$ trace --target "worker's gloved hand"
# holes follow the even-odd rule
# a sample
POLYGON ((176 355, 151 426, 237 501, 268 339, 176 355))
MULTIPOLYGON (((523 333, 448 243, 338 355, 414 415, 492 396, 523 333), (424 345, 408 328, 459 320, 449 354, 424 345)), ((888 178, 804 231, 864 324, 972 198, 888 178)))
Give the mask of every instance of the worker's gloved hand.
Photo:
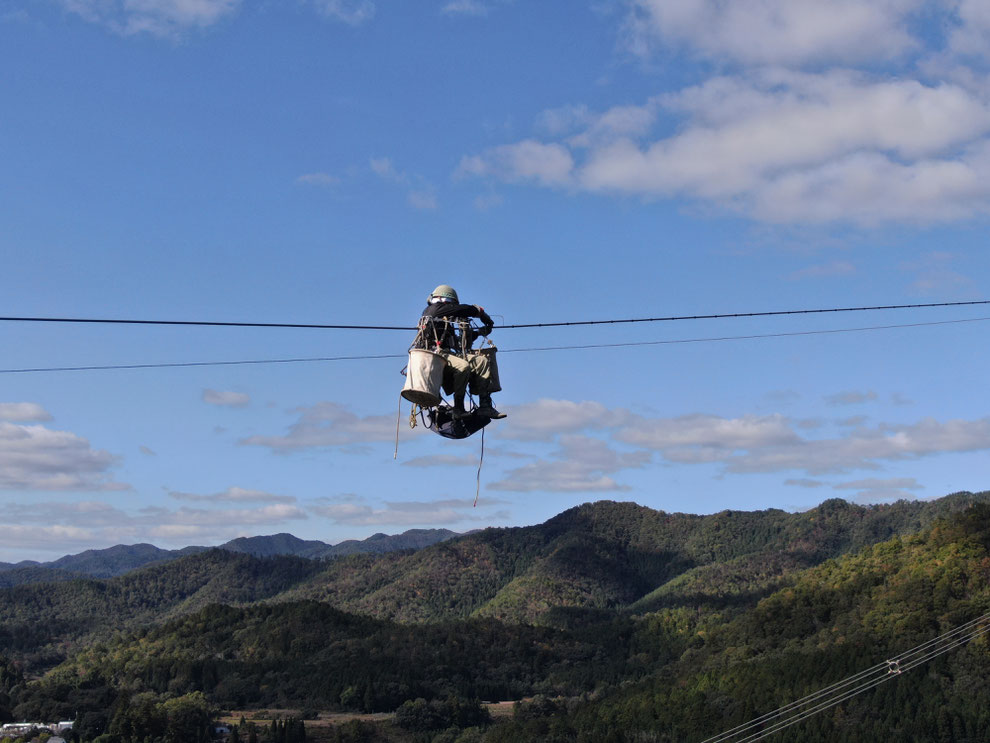
POLYGON ((483 307, 475 305, 479 313, 479 318, 483 324, 479 331, 480 335, 487 337, 493 330, 493 320, 485 311, 483 307))

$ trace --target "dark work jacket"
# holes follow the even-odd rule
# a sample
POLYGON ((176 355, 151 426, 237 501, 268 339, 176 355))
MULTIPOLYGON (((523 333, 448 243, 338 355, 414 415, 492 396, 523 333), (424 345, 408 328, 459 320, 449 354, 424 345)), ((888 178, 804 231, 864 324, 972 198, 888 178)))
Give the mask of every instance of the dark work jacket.
MULTIPOLYGON (((435 348, 435 340, 439 340, 441 349, 460 352, 460 342, 455 330, 458 321, 479 318, 484 325, 482 336, 491 331, 493 323, 491 317, 482 309, 474 305, 438 302, 434 304, 428 304, 422 314, 419 333, 414 346, 418 348, 435 348)), ((474 331, 470 331, 467 346, 473 344, 475 337, 474 331)))

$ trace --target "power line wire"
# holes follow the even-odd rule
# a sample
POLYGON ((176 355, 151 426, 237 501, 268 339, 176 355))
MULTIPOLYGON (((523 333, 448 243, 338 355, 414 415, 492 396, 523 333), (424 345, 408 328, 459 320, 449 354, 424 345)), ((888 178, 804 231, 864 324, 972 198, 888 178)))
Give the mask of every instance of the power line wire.
POLYGON ((990 304, 990 300, 975 301, 873 306, 775 311, 673 316, 629 319, 520 324, 516 324, 497 326, 502 329, 535 328, 613 324, 659 322, 757 317, 870 311, 981 305, 990 304))
MULTIPOLYGON (((615 319, 498 325, 497 329, 511 329, 641 323, 779 316, 830 313, 969 306, 990 304, 990 300, 971 301, 828 308, 712 314, 686 315, 625 319, 615 319)), ((262 328, 301 329, 416 331, 416 327, 381 325, 241 322, 225 321, 157 320, 101 318, 6 316, 2 316, 0 322, 139 325, 262 328)))
POLYGON ((876 686, 964 644, 990 631, 989 612, 903 653, 791 703, 704 741, 703 743, 753 743, 847 700, 876 686), (847 688, 859 682, 853 689, 847 688))
MULTIPOLYGON (((595 344, 569 345, 499 349, 499 354, 573 350, 579 350, 701 343, 847 333, 968 323, 988 321, 990 317, 979 317, 954 320, 847 328, 746 335, 595 344)), ((351 355, 324 357, 309 357, 274 359, 127 364, 0 369, 0 374, 120 370, 253 365, 331 362, 358 360, 403 359, 408 354, 351 355)))

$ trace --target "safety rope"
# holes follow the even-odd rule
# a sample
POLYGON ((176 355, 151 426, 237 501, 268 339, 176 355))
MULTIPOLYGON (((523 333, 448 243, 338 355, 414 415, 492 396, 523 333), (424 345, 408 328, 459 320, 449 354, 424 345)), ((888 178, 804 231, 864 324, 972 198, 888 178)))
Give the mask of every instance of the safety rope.
POLYGON ((922 644, 789 704, 716 736, 707 739, 701 743, 753 743, 856 696, 964 644, 990 631, 990 615, 987 613, 922 644))
POLYGON ((476 496, 472 507, 476 507, 480 496, 480 480, 484 455, 485 431, 484 426, 481 430, 481 448, 476 478, 476 496))

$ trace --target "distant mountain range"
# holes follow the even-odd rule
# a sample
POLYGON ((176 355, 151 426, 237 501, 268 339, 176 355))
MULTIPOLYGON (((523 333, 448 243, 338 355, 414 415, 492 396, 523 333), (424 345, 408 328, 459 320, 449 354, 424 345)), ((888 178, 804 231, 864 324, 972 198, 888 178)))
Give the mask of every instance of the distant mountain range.
POLYGON ((541 524, 462 534, 426 529, 332 546, 283 534, 234 540, 221 548, 167 551, 144 545, 89 552, 48 563, 10 566, 0 577, 13 581, 0 589, 0 719, 65 719, 81 710, 89 742, 110 724, 121 725, 120 704, 178 703, 174 696, 200 694, 222 709, 293 709, 407 713, 450 699, 529 699, 492 740, 547 741, 550 715, 559 741, 699 740, 871 667, 888 674, 884 662, 957 626, 972 628, 972 642, 945 646, 954 653, 875 690, 875 694, 799 729, 802 743, 912 743, 923 729, 925 740, 983 741, 990 726, 990 657, 981 620, 990 603, 990 492, 962 493, 931 501, 908 501, 865 507, 833 498, 804 513, 727 511, 703 516, 659 511, 632 503, 602 501, 574 507, 541 524), (140 559, 153 561, 116 577, 98 578, 81 571, 120 570, 140 559), (46 579, 12 582, 32 574, 46 579))
MULTIPOLYGON (((8 587, 25 583, 63 581, 81 577, 100 578, 112 578, 146 566, 168 562, 190 555, 205 552, 211 547, 191 546, 176 550, 167 550, 145 543, 132 545, 120 545, 100 550, 89 550, 48 562, 24 561, 17 563, 0 563, 0 587, 8 587)), ((287 533, 265 536, 241 537, 220 545, 219 549, 258 557, 295 556, 310 559, 325 559, 360 553, 381 554, 399 550, 420 549, 459 535, 455 532, 445 529, 411 529, 397 535, 375 534, 364 540, 349 540, 333 545, 317 540, 303 540, 287 533)))

